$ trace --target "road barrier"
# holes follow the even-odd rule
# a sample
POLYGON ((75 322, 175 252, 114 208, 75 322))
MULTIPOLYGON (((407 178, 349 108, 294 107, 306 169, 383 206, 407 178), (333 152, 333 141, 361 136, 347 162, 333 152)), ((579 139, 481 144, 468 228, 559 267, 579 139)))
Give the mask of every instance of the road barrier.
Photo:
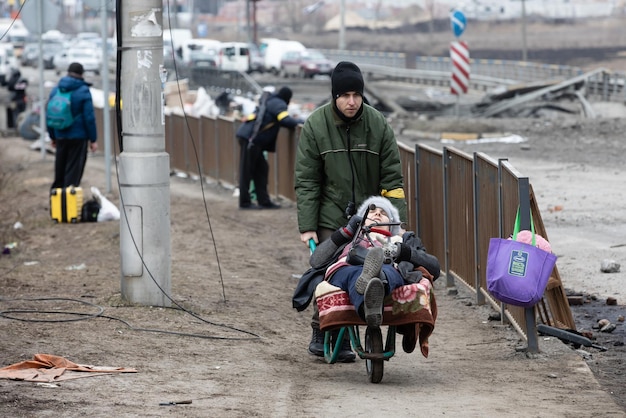
MULTIPOLYGON (((416 231, 432 254, 438 257, 446 275, 447 285, 462 284, 474 292, 478 304, 489 303, 504 313, 504 320, 511 323, 523 338, 528 338, 527 325, 523 307, 503 306, 492 297, 486 287, 485 269, 488 245, 490 237, 506 237, 511 234, 518 205, 528 205, 531 209, 537 234, 547 236, 529 181, 505 161, 496 161, 482 154, 471 156, 450 147, 437 150, 419 144, 412 148, 405 144, 399 143, 408 207, 408 229, 416 231)), ((211 179, 228 188, 234 188, 238 183, 239 146, 234 136, 240 121, 226 117, 193 117, 171 113, 165 117, 165 145, 170 157, 171 173, 180 172, 206 180, 211 179)), ((294 178, 296 150, 300 131, 281 128, 278 136, 276 153, 269 153, 270 177, 267 187, 271 195, 295 202, 294 178)), ((542 323, 561 328, 576 329, 557 267, 555 267, 542 301, 535 306, 535 313, 542 323)), ((102 129, 103 113, 101 109, 96 110, 98 129, 102 129)), ((111 109, 111 132, 116 132, 115 118, 111 109)))

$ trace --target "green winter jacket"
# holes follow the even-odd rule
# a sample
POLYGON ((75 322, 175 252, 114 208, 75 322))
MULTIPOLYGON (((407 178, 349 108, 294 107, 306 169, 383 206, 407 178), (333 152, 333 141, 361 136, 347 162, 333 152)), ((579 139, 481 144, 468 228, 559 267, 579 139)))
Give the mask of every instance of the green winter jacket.
POLYGON ((361 117, 347 125, 336 115, 331 102, 315 110, 307 119, 300 136, 296 154, 295 175, 295 187, 297 202, 299 232, 317 231, 319 227, 336 229, 346 224, 345 208, 353 198, 353 186, 354 190, 356 208, 371 195, 384 195, 398 208, 402 222, 406 222, 406 203, 404 195, 404 184, 398 146, 393 131, 381 113, 369 105, 363 104, 364 108, 361 117), (356 175, 351 174, 351 164, 356 175))

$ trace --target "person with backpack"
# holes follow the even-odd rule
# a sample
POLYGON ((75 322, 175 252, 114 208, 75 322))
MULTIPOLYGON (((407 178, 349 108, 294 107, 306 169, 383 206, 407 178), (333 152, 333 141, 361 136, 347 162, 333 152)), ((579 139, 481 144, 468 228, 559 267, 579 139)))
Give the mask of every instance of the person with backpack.
POLYGON ((97 140, 97 132, 94 108, 89 84, 83 79, 84 67, 79 63, 75 62, 70 64, 67 75, 61 78, 57 86, 51 91, 46 109, 46 116, 47 130, 50 137, 52 146, 56 148, 55 159, 55 177, 51 189, 68 187, 72 185, 78 187, 81 181, 87 159, 88 150, 94 152, 98 149, 97 140))
POLYGON ((288 105, 293 94, 289 87, 283 87, 275 94, 264 92, 255 113, 251 114, 247 119, 238 129, 236 134, 240 147, 239 190, 239 209, 277 209, 281 206, 271 201, 267 188, 269 167, 263 152, 275 152, 277 135, 281 126, 292 129, 305 122, 301 119, 292 117, 288 114, 288 105), (254 184, 258 205, 253 204, 249 190, 251 180, 254 184))

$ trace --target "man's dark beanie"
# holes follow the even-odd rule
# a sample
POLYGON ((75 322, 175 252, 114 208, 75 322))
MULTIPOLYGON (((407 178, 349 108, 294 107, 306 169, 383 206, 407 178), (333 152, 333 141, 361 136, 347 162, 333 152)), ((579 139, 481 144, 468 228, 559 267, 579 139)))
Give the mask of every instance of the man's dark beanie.
POLYGON ((353 91, 363 95, 364 86, 364 82, 362 74, 358 66, 352 62, 342 61, 337 64, 332 73, 331 78, 331 90, 333 99, 335 99, 347 92, 353 91))
POLYGON ((75 63, 71 63, 68 69, 68 73, 74 73, 79 75, 83 75, 84 71, 84 69, 82 65, 80 63, 74 62, 75 63))
POLYGON ((283 87, 278 91, 277 96, 284 100, 288 105, 292 96, 292 90, 288 87, 284 86, 286 87, 283 87))

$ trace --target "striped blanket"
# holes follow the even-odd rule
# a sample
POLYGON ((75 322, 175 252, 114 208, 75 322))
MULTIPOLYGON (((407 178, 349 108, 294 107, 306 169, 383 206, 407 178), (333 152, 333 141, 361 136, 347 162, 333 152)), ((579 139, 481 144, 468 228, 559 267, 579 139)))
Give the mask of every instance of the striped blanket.
MULTIPOLYGON (((392 325, 397 327, 397 332, 405 336, 403 347, 406 352, 412 352, 419 339, 420 349, 424 357, 428 357, 428 338, 434 329, 437 313, 436 301, 432 289, 432 284, 427 278, 423 278, 419 283, 408 284, 395 289, 385 298, 382 325, 392 325), (404 344, 407 336, 409 341, 409 348, 404 344)), ((350 303, 348 293, 324 280, 317 287, 315 293, 316 302, 319 309, 320 329, 324 331, 344 326, 355 325, 367 325, 357 314, 355 307, 350 303)))

